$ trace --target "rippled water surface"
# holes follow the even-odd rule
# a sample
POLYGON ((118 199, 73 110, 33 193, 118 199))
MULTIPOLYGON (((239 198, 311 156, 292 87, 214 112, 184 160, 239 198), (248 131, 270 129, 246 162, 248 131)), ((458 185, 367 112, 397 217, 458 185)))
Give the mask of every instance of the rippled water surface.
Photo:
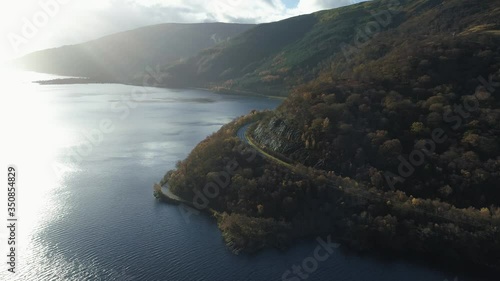
MULTIPOLYGON (((217 281, 258 280, 282 280, 283 273, 312 254, 317 245, 315 241, 299 243, 287 252, 268 250, 254 256, 235 256, 226 249, 214 222, 206 216, 194 216, 187 224, 176 206, 157 203, 152 196, 152 184, 159 181, 163 174, 174 167, 176 161, 183 159, 197 143, 229 121, 254 109, 275 108, 280 100, 251 97, 234 97, 193 90, 172 90, 105 84, 39 86, 28 81, 51 76, 22 72, 5 83, 5 90, 2 94, 2 129, 8 128, 8 137, 2 138, 2 157, 17 165, 19 177, 19 198, 18 261, 16 276, 6 272, 5 258, 2 258, 0 280, 213 280, 217 281)), ((350 255, 337 251, 308 276, 308 280, 369 281, 455 280, 468 280, 459 273, 446 273, 406 262, 381 261, 373 258, 350 255)), ((1 257, 6 253, 6 230, 1 227, 1 257)))

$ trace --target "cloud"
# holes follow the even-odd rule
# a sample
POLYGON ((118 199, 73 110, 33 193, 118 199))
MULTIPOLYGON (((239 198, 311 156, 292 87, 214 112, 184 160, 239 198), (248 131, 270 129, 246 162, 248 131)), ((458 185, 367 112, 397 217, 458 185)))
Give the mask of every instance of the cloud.
MULTIPOLYGON (((16 52, 15 56, 41 49, 55 47, 68 44, 74 44, 90 40, 114 33, 144 26, 162 23, 227 22, 238 23, 260 23, 276 21, 301 14, 310 13, 320 10, 352 4, 360 1, 352 0, 300 0, 297 7, 287 7, 282 0, 171 0, 93 0, 79 1, 73 0, 62 6, 56 16, 51 17, 49 23, 38 31, 35 37, 30 39, 28 44, 22 46, 21 54, 16 52)), ((40 11, 40 3, 58 0, 28 0, 15 2, 19 9, 3 13, 2 19, 9 18, 10 24, 2 24, 0 31, 6 35, 10 33, 21 34, 23 18, 32 19, 35 14, 40 11)), ((14 56, 9 43, 3 35, 4 41, 0 43, 0 53, 4 53, 4 57, 14 56)))
POLYGON ((92 39, 89 37, 96 37, 95 32, 102 35, 149 25, 169 22, 180 23, 207 22, 260 23, 281 20, 291 15, 281 0, 214 0, 210 1, 202 0, 173 0, 165 1, 143 0, 128 0, 124 1, 112 0, 100 0, 101 6, 96 5, 86 8, 89 3, 97 0, 87 0, 86 4, 78 5, 78 12, 72 13, 72 19, 77 25, 60 26, 64 29, 74 30, 66 34, 73 34, 73 38, 80 41, 92 39))
POLYGON ((361 2, 361 0, 300 0, 297 7, 288 9, 282 0, 213 0, 209 1, 203 0, 171 0, 167 1, 151 0, 125 0, 125 2, 117 0, 100 0, 99 3, 108 2, 103 12, 108 16, 107 20, 113 20, 118 16, 124 18, 131 18, 133 22, 137 21, 149 24, 153 23, 174 22, 204 22, 209 21, 228 22, 251 23, 261 23, 275 21, 300 14, 307 13, 311 13, 320 10, 334 8, 361 2))
POLYGON ((100 0, 99 3, 107 2, 106 8, 97 13, 97 17, 105 18, 110 24, 118 23, 122 26, 143 25, 168 22, 227 22, 250 23, 261 23, 281 20, 293 16, 306 13, 311 13, 320 10, 339 7, 359 2, 361 0, 300 0, 298 6, 294 8, 287 8, 282 0, 213 0, 209 1, 203 0, 171 0, 167 1, 151 0, 126 0, 126 2, 115 0, 100 0))
POLYGON ((335 8, 353 4, 361 2, 367 0, 300 0, 297 8, 297 12, 302 13, 311 13, 316 11, 335 8))

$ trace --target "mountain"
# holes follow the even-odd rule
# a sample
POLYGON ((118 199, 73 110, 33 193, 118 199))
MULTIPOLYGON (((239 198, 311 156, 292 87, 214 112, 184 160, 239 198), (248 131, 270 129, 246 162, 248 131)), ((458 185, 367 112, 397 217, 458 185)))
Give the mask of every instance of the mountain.
POLYGON ((497 1, 463 0, 394 0, 369 2, 255 27, 223 45, 217 46, 181 63, 166 68, 171 77, 178 73, 188 85, 199 83, 234 91, 249 90, 270 94, 285 93, 290 94, 280 107, 273 111, 249 114, 232 122, 202 142, 173 170, 168 172, 161 183, 199 210, 211 210, 215 215, 225 240, 232 249, 254 251, 266 246, 283 247, 297 239, 331 234, 349 248, 359 251, 374 251, 403 256, 419 256, 431 261, 470 268, 477 266, 500 271, 500 194, 500 100, 497 93, 500 88, 500 7, 497 1), (286 26, 298 32, 287 43, 280 39, 286 26), (258 45, 256 30, 262 30, 262 38, 274 38, 273 44, 258 45), (273 84, 264 79, 267 75, 280 76, 273 84), (290 70, 277 72, 287 65, 290 70))
POLYGON ((161 65, 168 64, 194 55, 202 50, 216 45, 254 26, 247 24, 205 23, 198 24, 162 24, 140 28, 103 37, 99 39, 80 44, 39 51, 27 55, 14 61, 14 64, 29 70, 70 76, 87 77, 104 81, 130 81, 134 75, 140 75, 147 67, 154 69, 161 65))
POLYGON ((404 16, 397 27, 382 31, 373 38, 355 49, 347 56, 337 56, 310 82, 297 88, 269 120, 261 122, 256 129, 258 142, 267 147, 305 165, 336 172, 382 189, 392 187, 420 198, 438 198, 463 209, 472 206, 478 208, 500 205, 500 193, 497 188, 500 178, 497 168, 500 152, 500 106, 495 87, 500 86, 500 9, 495 1, 454 1, 422 0, 406 2, 398 13, 404 16), (426 150, 426 162, 420 163, 421 150, 426 150), (441 133, 446 140, 435 141, 436 133, 441 133), (387 183, 387 175, 399 175, 393 178, 387 183), (411 165, 412 156, 419 165, 411 165), (285 138, 293 131, 294 138, 285 138))
POLYGON ((258 92, 262 94, 286 96, 289 90, 298 85, 311 81, 334 58, 342 54, 342 46, 352 41, 358 29, 363 29, 368 22, 378 20, 390 21, 382 28, 389 29, 396 27, 405 20, 404 13, 394 15, 390 12, 388 20, 384 18, 388 8, 394 10, 398 8, 394 1, 388 4, 384 1, 374 1, 326 11, 296 17, 276 22, 259 25, 225 43, 203 51, 199 54, 180 63, 165 66, 164 70, 171 79, 166 82, 165 86, 187 87, 186 86, 210 87, 215 90, 242 91, 258 92))
MULTIPOLYGON (((484 11, 493 4, 488 1, 484 3, 466 2, 460 3, 444 1, 415 1, 403 5, 404 1, 387 1, 372 1, 333 10, 329 10, 257 26, 226 43, 204 51, 197 55, 178 64, 165 66, 164 70, 172 78, 166 82, 165 86, 184 87, 188 86, 207 87, 216 90, 257 92, 262 94, 286 96, 294 87, 311 81, 326 70, 337 78, 351 79, 360 77, 369 60, 375 64, 384 64, 390 69, 397 61, 384 62, 390 59, 410 63, 405 54, 413 51, 426 42, 431 42, 435 37, 451 38, 479 32, 495 32, 499 19, 495 18, 497 10, 484 11), (486 26, 479 23, 488 22, 486 26)), ((381 66, 380 76, 395 75, 391 70, 381 66)))

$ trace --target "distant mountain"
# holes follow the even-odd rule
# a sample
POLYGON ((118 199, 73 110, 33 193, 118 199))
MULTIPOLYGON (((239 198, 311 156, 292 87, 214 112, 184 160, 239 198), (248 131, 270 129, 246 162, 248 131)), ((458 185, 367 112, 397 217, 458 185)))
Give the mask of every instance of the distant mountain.
MULTIPOLYGON (((189 86, 197 86, 210 87, 216 90, 241 91, 250 91, 273 95, 287 95, 289 90, 296 86, 312 80, 336 56, 342 56, 342 47, 352 42, 358 30, 363 30, 367 22, 375 20, 373 14, 377 17, 383 17, 382 12, 387 12, 386 1, 375 1, 300 16, 276 22, 258 25, 228 42, 204 51, 189 59, 174 65, 167 65, 164 70, 171 78, 165 85, 178 87, 189 86)), ((388 29, 396 27, 403 21, 402 14, 394 16, 389 13, 389 22, 384 28, 388 29)))
POLYGON ((108 81, 128 81, 135 75, 142 73, 148 67, 154 69, 158 66, 168 64, 194 55, 204 49, 212 47, 251 28, 253 25, 247 24, 201 23, 199 24, 163 24, 150 26, 106 36, 99 39, 80 44, 39 51, 27 55, 14 61, 15 64, 29 70, 63 75, 88 77, 108 81))
MULTIPOLYGON (((462 38, 478 32, 493 34, 498 30, 499 20, 496 16, 496 9, 486 11, 492 2, 488 1, 478 2, 433 0, 395 1, 371 1, 332 10, 321 11, 313 14, 300 16, 272 23, 258 25, 228 42, 207 50, 183 62, 167 66, 163 69, 172 78, 164 85, 180 87, 187 86, 210 87, 215 90, 240 91, 251 91, 265 94, 286 96, 293 87, 315 80, 321 73, 332 74, 334 79, 359 79, 367 69, 383 79, 396 78, 395 71, 400 72, 399 65, 411 62, 404 53, 411 52, 441 38, 445 39, 462 38), (379 71, 374 67, 367 68, 368 62, 379 67, 383 71, 379 71), (479 25, 485 22, 489 25, 479 25)), ((408 64, 406 70, 414 68, 408 64)))

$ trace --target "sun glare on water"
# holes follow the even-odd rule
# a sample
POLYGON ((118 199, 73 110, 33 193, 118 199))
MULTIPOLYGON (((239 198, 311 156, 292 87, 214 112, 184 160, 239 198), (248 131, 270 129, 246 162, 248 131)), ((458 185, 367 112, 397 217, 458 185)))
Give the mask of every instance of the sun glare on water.
MULTIPOLYGON (((46 75, 1 68, 0 73, 3 82, 1 86, 3 90, 0 95, 0 123, 2 130, 0 141, 0 146, 2 182, 6 183, 7 169, 8 165, 14 165, 16 169, 17 217, 19 221, 17 255, 23 256, 19 268, 26 266, 34 266, 39 255, 35 254, 36 249, 34 245, 37 238, 36 233, 45 227, 48 221, 54 221, 55 217, 63 216, 70 206, 65 206, 64 197, 65 190, 64 177, 71 176, 70 172, 64 175, 58 174, 54 166, 63 165, 57 162, 57 154, 72 141, 71 136, 65 130, 57 109, 51 101, 57 97, 32 81, 40 79, 47 79, 46 75)), ((0 230, 0 241, 6 241, 7 235, 7 229, 3 226, 0 230)), ((2 205, 7 203, 7 193, 2 191, 0 195, 0 201, 2 205)), ((0 252, 7 253, 7 243, 0 243, 0 252)), ((1 263, 0 270, 4 272, 5 263, 1 263)), ((0 216, 6 218, 6 210, 0 216)), ((1 274, 0 279, 4 280, 1 274)))

